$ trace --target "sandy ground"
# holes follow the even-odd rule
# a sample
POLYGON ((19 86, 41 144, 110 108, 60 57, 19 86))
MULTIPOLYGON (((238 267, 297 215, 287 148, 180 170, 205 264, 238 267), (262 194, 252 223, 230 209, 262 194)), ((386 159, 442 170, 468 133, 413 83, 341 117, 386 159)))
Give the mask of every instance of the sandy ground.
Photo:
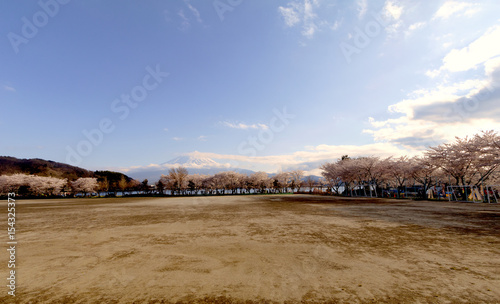
MULTIPOLYGON (((337 198, 300 195, 274 196, 229 196, 225 197, 84 199, 17 201, 17 290, 16 303, 306 303, 500 303, 500 205, 337 198)), ((4 253, 2 259, 1 275, 6 278, 8 254, 4 253)), ((0 303, 12 302, 3 283, 0 303)), ((1 218, 6 219, 6 201, 1 204, 1 218)))

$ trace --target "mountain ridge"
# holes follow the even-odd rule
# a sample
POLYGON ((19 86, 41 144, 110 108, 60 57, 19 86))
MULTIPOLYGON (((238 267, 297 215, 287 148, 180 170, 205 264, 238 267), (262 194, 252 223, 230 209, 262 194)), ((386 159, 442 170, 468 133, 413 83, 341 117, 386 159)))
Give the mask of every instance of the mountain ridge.
POLYGON ((186 167, 221 167, 226 165, 224 165, 219 163, 209 158, 203 157, 196 157, 188 155, 182 155, 161 164, 159 165, 180 165, 186 167))
POLYGON ((162 174, 168 174, 168 169, 181 166, 187 169, 189 174, 213 175, 219 172, 228 171, 233 171, 244 174, 251 174, 256 172, 254 171, 240 168, 232 167, 228 164, 223 164, 206 157, 197 157, 190 155, 182 155, 160 164, 160 168, 146 168, 128 172, 133 178, 140 180, 148 179, 148 181, 154 181, 159 180, 162 174))
POLYGON ((0 156, 0 175, 25 174, 60 178, 72 181, 82 177, 95 177, 99 179, 107 178, 111 182, 116 182, 123 177, 128 181, 132 178, 120 172, 104 170, 91 171, 83 168, 49 160, 45 160, 38 158, 28 159, 24 159, 8 156, 0 156))

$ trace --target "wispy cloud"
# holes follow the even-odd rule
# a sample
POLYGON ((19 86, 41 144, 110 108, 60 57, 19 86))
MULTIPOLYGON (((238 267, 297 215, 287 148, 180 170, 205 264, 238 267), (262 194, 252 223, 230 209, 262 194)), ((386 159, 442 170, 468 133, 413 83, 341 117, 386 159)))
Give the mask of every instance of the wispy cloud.
POLYGON ((311 1, 305 0, 304 3, 304 28, 302 32, 303 35, 310 38, 314 35, 317 29, 317 25, 315 24, 316 14, 315 14, 313 5, 317 7, 317 1, 313 0, 311 1))
POLYGON ((177 14, 181 19, 181 30, 185 30, 189 29, 191 25, 189 19, 186 17, 183 9, 180 9, 177 13, 177 14))
POLYGON ((294 26, 300 22, 299 14, 295 9, 294 7, 279 7, 278 9, 284 20, 286 26, 290 27, 294 26))
MULTIPOLYGON (((189 29, 191 26, 191 22, 192 16, 190 17, 184 10, 184 8, 182 8, 177 11, 177 15, 181 20, 181 24, 180 29, 184 31, 189 29)), ((200 13, 189 1, 190 0, 185 0, 183 1, 189 11, 194 17, 198 23, 202 24, 203 22, 200 13)), ((169 12, 165 12, 167 18, 169 12)))
POLYGON ((227 127, 235 129, 240 129, 244 130, 253 129, 268 129, 268 126, 264 124, 259 123, 255 124, 235 123, 224 121, 225 122, 221 122, 221 124, 227 127))
POLYGON ((173 137, 172 139, 175 141, 181 141, 184 139, 180 137, 173 137))
POLYGON ((315 10, 320 6, 318 0, 304 0, 302 1, 294 1, 290 2, 287 6, 279 6, 278 11, 281 15, 287 27, 292 27, 300 25, 302 28, 301 34, 308 38, 312 38, 316 32, 320 25, 328 24, 325 22, 318 20, 315 10))
POLYGON ((7 85, 2 85, 3 90, 7 91, 16 92, 16 89, 14 87, 7 85))
POLYGON ((336 31, 341 25, 343 20, 336 20, 332 26, 331 27, 330 26, 331 30, 336 31))
POLYGON ((200 135, 197 139, 197 140, 202 141, 207 141, 207 136, 203 135, 200 135))
POLYGON ((474 14, 479 11, 478 4, 474 3, 466 2, 455 1, 451 0, 453 1, 448 1, 443 4, 434 15, 433 19, 447 19, 454 15, 459 16, 464 15, 469 16, 474 14))
POLYGON ((203 19, 202 21, 200 13, 189 1, 190 0, 184 0, 184 2, 189 9, 195 17, 198 23, 203 23, 203 19))

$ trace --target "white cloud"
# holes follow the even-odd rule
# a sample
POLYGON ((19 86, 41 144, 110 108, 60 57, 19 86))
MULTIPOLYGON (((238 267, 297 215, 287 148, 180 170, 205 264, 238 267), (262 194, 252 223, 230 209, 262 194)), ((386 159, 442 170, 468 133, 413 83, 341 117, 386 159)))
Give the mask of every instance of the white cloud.
POLYGON ((162 129, 166 132, 168 132, 170 130, 167 128, 162 129))
POLYGON ((243 123, 233 123, 225 121, 220 123, 223 125, 230 128, 247 130, 248 129, 268 129, 268 126, 264 124, 259 123, 255 124, 251 124, 251 125, 243 123))
POLYGON ((315 12, 315 11, 319 6, 318 0, 302 0, 303 2, 297 0, 289 2, 287 6, 279 6, 278 11, 281 15, 287 27, 301 26, 302 28, 301 34, 308 38, 312 38, 320 26, 324 25, 328 25, 328 22, 323 21, 319 21, 315 12))
POLYGON ((421 28, 425 26, 427 24, 424 22, 418 22, 416 23, 415 23, 411 25, 410 25, 408 29, 411 31, 413 31, 421 28))
POLYGON ((197 157, 203 157, 230 162, 235 166, 256 171, 261 170, 268 172, 276 172, 283 168, 287 168, 307 163, 317 164, 317 168, 322 163, 334 161, 346 154, 352 157, 367 156, 376 156, 383 157, 409 155, 414 155, 419 153, 419 151, 404 149, 390 143, 374 143, 360 146, 352 145, 321 145, 310 147, 305 147, 303 151, 298 151, 294 153, 290 154, 267 156, 257 156, 253 157, 242 155, 236 155, 196 152, 197 157))
POLYGON ((401 16, 404 10, 403 6, 399 5, 395 1, 387 0, 385 3, 382 14, 387 24, 385 27, 388 37, 393 37, 397 35, 399 31, 403 24, 403 21, 401 20, 401 16))
POLYGON ((445 49, 449 48, 452 44, 452 42, 444 42, 442 45, 443 49, 445 49))
POLYGON ((207 141, 207 136, 201 135, 197 138, 199 141, 207 141))
POLYGON ((304 30, 302 32, 303 35, 309 38, 311 38, 313 37, 315 33, 317 28, 316 27, 314 23, 311 23, 304 27, 304 30))
POLYGON ((457 16, 464 15, 469 16, 474 14, 479 11, 477 4, 465 2, 454 1, 448 1, 443 4, 434 15, 433 19, 447 19, 454 15, 459 15, 457 16))
POLYGON ((300 22, 299 14, 295 9, 294 7, 279 7, 278 9, 284 19, 286 26, 290 27, 294 26, 300 22))
POLYGON ((500 130, 500 123, 492 119, 487 118, 483 119, 475 119, 471 120, 466 123, 444 123, 432 121, 418 120, 409 120, 405 123, 390 125, 375 130, 371 129, 364 130, 364 133, 372 134, 375 141, 382 142, 386 142, 403 146, 409 149, 413 148, 418 150, 426 148, 430 146, 436 146, 445 142, 450 142, 457 136, 462 137, 467 136, 471 136, 478 133, 483 130, 492 130, 490 129, 500 130))
POLYGON ((413 110, 417 107, 426 106, 438 102, 443 102, 447 101, 451 103, 460 97, 466 92, 469 92, 475 88, 480 87, 485 84, 481 80, 473 79, 448 85, 439 85, 435 88, 429 89, 422 89, 412 92, 409 96, 409 98, 393 105, 389 106, 389 111, 393 113, 401 113, 406 115, 412 119, 414 114, 413 110))
POLYGON ((336 20, 334 24, 330 27, 332 31, 333 30, 334 31, 338 29, 342 23, 342 21, 336 20))
POLYGON ((428 146, 435 146, 447 141, 453 140, 455 136, 462 137, 478 133, 482 130, 500 130, 500 109, 498 105, 500 101, 500 57, 485 62, 484 75, 481 79, 471 79, 450 84, 446 82, 433 88, 418 90, 410 94, 408 98, 389 107, 390 112, 403 115, 397 118, 378 121, 372 118, 368 119, 372 128, 364 130, 364 133, 371 134, 375 141, 402 145, 408 148, 424 148, 428 146))
POLYGON ((313 6, 316 7, 320 6, 319 5, 319 0, 304 0, 304 4, 306 13, 306 16, 311 16, 315 15, 313 12, 313 6))
POLYGON ((175 137, 171 138, 175 141, 179 141, 183 140, 183 138, 177 137, 175 137))
POLYGON ((500 68, 500 57, 496 57, 496 58, 490 60, 485 63, 485 72, 486 76, 490 79, 493 79, 494 75, 494 73, 498 71, 500 68))
POLYGON ((389 16, 396 20, 399 20, 403 12, 403 7, 396 4, 394 1, 389 0, 387 1, 386 2, 384 7, 385 15, 388 16, 389 16))
POLYGON ((358 15, 359 19, 363 19, 367 12, 368 6, 368 1, 366 0, 359 0, 357 1, 358 11, 358 15))
POLYGON ((436 70, 429 70, 425 72, 427 73, 425 73, 428 77, 433 78, 434 78, 440 75, 441 71, 438 69, 434 69, 436 70))
MULTIPOLYGON (((360 146, 352 145, 321 145, 304 147, 304 150, 289 154, 266 156, 252 156, 229 154, 222 154, 196 151, 184 154, 185 155, 197 158, 207 158, 215 160, 219 167, 227 169, 236 168, 248 169, 255 171, 264 171, 270 173, 277 172, 283 169, 287 170, 293 168, 303 168, 308 170, 309 174, 320 175, 319 166, 324 163, 335 161, 346 154, 352 157, 369 156, 387 157, 392 156, 396 157, 406 155, 412 156, 420 153, 420 151, 402 148, 390 143, 374 143, 360 146)), ((154 169, 163 169, 177 166, 170 164, 150 164, 146 166, 135 166, 116 169, 122 172, 137 172, 154 169)))
POLYGON ((481 36, 467 46, 461 49, 453 49, 442 59, 443 65, 438 69, 426 71, 426 75, 432 78, 434 78, 439 75, 444 71, 455 72, 462 72, 477 68, 482 64, 487 64, 488 61, 500 56, 500 49, 498 46, 498 41, 500 41, 500 26, 496 25, 496 26, 491 27, 481 36))
POLYGON ((475 68, 480 64, 486 62, 487 60, 500 55, 500 49, 499 45, 500 41, 500 26, 493 26, 487 30, 487 32, 476 40, 466 47, 461 49, 453 49, 443 60, 443 68, 452 72, 465 71, 475 68))
POLYGON ((411 35, 411 34, 417 30, 422 28, 426 26, 426 22, 417 22, 410 25, 405 33, 406 38, 407 37, 411 35))

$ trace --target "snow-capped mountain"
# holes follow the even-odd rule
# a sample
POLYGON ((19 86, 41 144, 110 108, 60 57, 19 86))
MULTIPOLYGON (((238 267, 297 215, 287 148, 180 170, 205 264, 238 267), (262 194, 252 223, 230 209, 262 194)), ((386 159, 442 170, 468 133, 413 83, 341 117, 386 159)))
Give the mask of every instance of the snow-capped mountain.
POLYGON ((224 171, 233 171, 245 174, 249 174, 254 173, 254 171, 233 167, 229 163, 225 164, 219 163, 209 158, 203 157, 197 157, 190 155, 183 155, 157 165, 151 165, 129 171, 127 174, 133 178, 141 181, 147 178, 151 183, 159 180, 162 174, 168 174, 170 168, 173 168, 181 166, 187 169, 190 174, 201 174, 212 175, 224 171))
POLYGON ((192 156, 186 155, 184 156, 180 156, 171 160, 161 164, 162 165, 177 165, 182 166, 188 168, 197 168, 218 167, 228 167, 229 165, 220 164, 213 160, 209 158, 199 158, 192 156))

